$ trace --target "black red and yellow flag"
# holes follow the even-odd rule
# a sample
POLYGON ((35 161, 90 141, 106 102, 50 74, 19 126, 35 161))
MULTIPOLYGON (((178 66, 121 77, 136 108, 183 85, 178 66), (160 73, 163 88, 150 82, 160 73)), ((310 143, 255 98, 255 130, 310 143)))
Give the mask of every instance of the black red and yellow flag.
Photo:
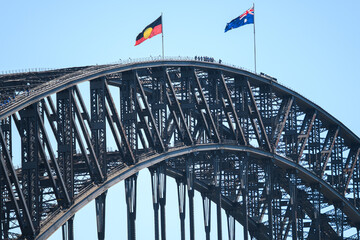
POLYGON ((160 17, 150 24, 144 28, 144 30, 137 36, 135 46, 138 45, 148 39, 153 37, 154 36, 159 34, 162 33, 162 16, 160 16, 160 17))

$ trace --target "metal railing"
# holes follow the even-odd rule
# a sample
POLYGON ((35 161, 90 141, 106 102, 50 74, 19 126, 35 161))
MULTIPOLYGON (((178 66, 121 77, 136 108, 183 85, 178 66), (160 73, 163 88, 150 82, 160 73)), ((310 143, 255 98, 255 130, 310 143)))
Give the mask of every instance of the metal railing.
POLYGON ((183 57, 179 56, 173 57, 167 57, 155 56, 157 57, 137 58, 133 59, 131 58, 124 60, 120 60, 116 62, 110 64, 102 65, 95 65, 72 73, 64 75, 35 87, 31 89, 27 92, 23 92, 17 95, 7 104, 2 106, 0 110, 0 114, 8 110, 21 105, 25 103, 30 97, 38 95, 44 93, 48 90, 53 89, 67 83, 80 78, 89 76, 103 71, 107 71, 119 67, 119 65, 125 66, 140 63, 160 62, 165 61, 192 61, 209 63, 223 65, 247 71, 255 74, 253 71, 234 65, 223 62, 220 63, 207 61, 196 60, 192 57, 183 57))
POLYGON ((56 70, 55 68, 28 68, 30 69, 25 69, 9 70, 1 71, 0 76, 3 75, 17 74, 26 73, 43 72, 47 71, 56 70))

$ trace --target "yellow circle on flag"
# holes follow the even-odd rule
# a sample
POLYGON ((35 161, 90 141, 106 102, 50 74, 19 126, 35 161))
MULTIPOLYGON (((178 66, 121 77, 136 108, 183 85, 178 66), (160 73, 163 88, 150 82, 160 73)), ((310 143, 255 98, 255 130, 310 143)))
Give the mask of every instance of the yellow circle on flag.
POLYGON ((148 28, 144 31, 144 35, 143 33, 145 39, 149 38, 150 35, 153 29, 153 28, 150 27, 148 28))

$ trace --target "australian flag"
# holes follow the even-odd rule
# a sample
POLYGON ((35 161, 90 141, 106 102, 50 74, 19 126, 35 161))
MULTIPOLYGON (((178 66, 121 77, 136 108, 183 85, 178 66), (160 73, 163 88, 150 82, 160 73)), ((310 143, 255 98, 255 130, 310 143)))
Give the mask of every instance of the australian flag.
POLYGON ((237 28, 246 24, 253 24, 254 22, 254 7, 252 7, 243 13, 243 14, 236 18, 231 21, 232 22, 227 23, 226 27, 225 28, 225 32, 226 32, 234 28, 237 28))

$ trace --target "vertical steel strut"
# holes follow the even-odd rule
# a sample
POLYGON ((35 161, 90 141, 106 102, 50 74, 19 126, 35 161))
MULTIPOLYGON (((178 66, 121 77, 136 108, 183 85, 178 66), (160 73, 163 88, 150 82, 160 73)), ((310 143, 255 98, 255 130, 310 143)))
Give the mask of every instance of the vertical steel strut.
MULTIPOLYGON (((105 78, 100 78, 90 81, 90 95, 91 117, 91 143, 95 151, 95 154, 105 180, 107 177, 107 171, 106 146, 106 118, 105 114, 106 110, 105 93, 105 78)), ((106 195, 106 191, 103 194, 96 198, 96 212, 97 216, 98 238, 99 240, 103 240, 105 237, 105 215, 106 195)))
POLYGON ((320 205, 321 207, 320 197, 320 193, 319 188, 320 188, 319 184, 314 184, 313 187, 312 195, 314 208, 314 219, 312 220, 312 224, 313 232, 309 231, 311 232, 308 234, 313 234, 313 238, 317 240, 320 240, 321 238, 321 211, 320 213, 321 210, 320 205))
POLYGON ((161 223, 161 238, 162 240, 166 240, 166 222, 165 215, 166 195, 166 166, 167 165, 163 164, 158 167, 159 177, 159 182, 158 180, 159 187, 159 192, 158 190, 159 195, 160 211, 161 217, 160 215, 161 223))
POLYGON ((74 240, 74 216, 72 216, 62 227, 62 239, 65 240, 74 240))
POLYGON ((241 187, 243 210, 245 218, 244 223, 244 230, 243 228, 244 235, 243 239, 246 240, 248 240, 249 227, 248 218, 249 211, 248 210, 248 197, 247 199, 248 193, 248 175, 249 163, 248 155, 246 155, 245 160, 243 163, 244 164, 243 169, 241 180, 241 184, 240 187, 241 187))
POLYGON ((96 209, 97 230, 98 234, 98 239, 100 240, 104 240, 105 238, 105 223, 106 203, 106 199, 107 191, 105 191, 105 192, 95 199, 96 209))
POLYGON ((179 210, 180 224, 181 236, 181 240, 185 240, 185 222, 186 210, 185 212, 186 206, 186 181, 182 178, 178 179, 176 179, 177 185, 178 196, 179 210))
POLYGON ((227 214, 228 233, 228 236, 229 240, 235 240, 235 220, 233 216, 228 213, 227 214))
MULTIPOLYGON (((74 134, 72 126, 73 126, 72 94, 72 89, 67 89, 57 93, 57 120, 56 118, 57 126, 57 130, 58 156, 57 160, 53 159, 55 166, 58 166, 59 170, 59 174, 58 178, 64 185, 65 191, 63 194, 64 196, 60 200, 63 205, 67 207, 73 202, 74 192, 74 179, 73 152, 74 147, 73 142, 74 134)), ((62 226, 63 232, 63 239, 67 239, 69 240, 73 239, 73 216, 67 223, 62 226)), ((45 112, 47 112, 47 108, 45 106, 45 112)))
MULTIPOLYGON (((10 210, 6 205, 7 202, 9 197, 7 193, 6 188, 5 177, 1 170, 0 173, 0 226, 0 239, 6 239, 10 236, 8 236, 10 224, 9 218, 9 214, 10 210)), ((8 151, 11 157, 12 155, 12 146, 11 141, 12 137, 11 130, 11 117, 6 118, 0 121, 1 131, 3 132, 4 138, 5 147, 8 151)), ((0 154, 2 154, 2 147, 0 143, 0 154)))
POLYGON ((186 170, 187 186, 188 190, 189 206, 189 214, 190 234, 190 240, 194 240, 195 239, 194 214, 194 180, 195 176, 194 175, 194 168, 192 156, 190 156, 187 161, 186 166, 186 170))
POLYGON ((217 197, 216 197, 218 201, 217 206, 217 226, 218 240, 221 240, 222 238, 222 226, 221 207, 221 181, 220 158, 218 155, 216 155, 214 161, 214 168, 215 186, 215 190, 217 197))
POLYGON ((153 205, 154 213, 154 226, 155 240, 159 240, 159 191, 158 193, 159 187, 158 189, 159 183, 159 174, 157 170, 157 168, 149 168, 151 176, 152 192, 153 205))
POLYGON ((297 222, 297 212, 298 206, 297 195, 297 191, 296 180, 297 180, 296 176, 294 172, 291 172, 290 175, 290 179, 289 183, 290 187, 290 202, 291 214, 291 218, 290 218, 292 229, 291 227, 292 237, 293 240, 297 240, 298 239, 297 222))
POLYGON ((40 170, 39 147, 37 140, 39 136, 39 128, 37 118, 37 111, 39 111, 38 102, 20 111, 21 120, 20 123, 21 145, 22 169, 22 189, 29 211, 31 218, 32 223, 37 232, 39 229, 41 213, 40 190, 40 170))
POLYGON ((91 120, 91 143, 95 151, 96 156, 104 177, 106 180, 107 174, 106 147, 106 122, 105 113, 106 109, 105 96, 105 81, 102 77, 101 79, 97 79, 90 81, 90 90, 91 120))
POLYGON ((159 226, 158 217, 159 219, 158 213, 159 207, 160 205, 160 213, 161 235, 161 239, 166 239, 166 221, 165 216, 166 194, 166 165, 162 164, 156 167, 152 168, 149 169, 151 174, 152 188, 153 203, 154 213, 155 237, 155 239, 159 239, 159 226))
POLYGON ((206 240, 210 240, 211 221, 211 200, 207 197, 205 193, 203 195, 202 193, 203 207, 204 223, 206 238, 206 240))
POLYGON ((128 230, 128 240, 135 240, 136 238, 135 224, 136 216, 136 208, 137 188, 137 174, 135 174, 125 180, 125 191, 127 208, 127 212, 128 230))

